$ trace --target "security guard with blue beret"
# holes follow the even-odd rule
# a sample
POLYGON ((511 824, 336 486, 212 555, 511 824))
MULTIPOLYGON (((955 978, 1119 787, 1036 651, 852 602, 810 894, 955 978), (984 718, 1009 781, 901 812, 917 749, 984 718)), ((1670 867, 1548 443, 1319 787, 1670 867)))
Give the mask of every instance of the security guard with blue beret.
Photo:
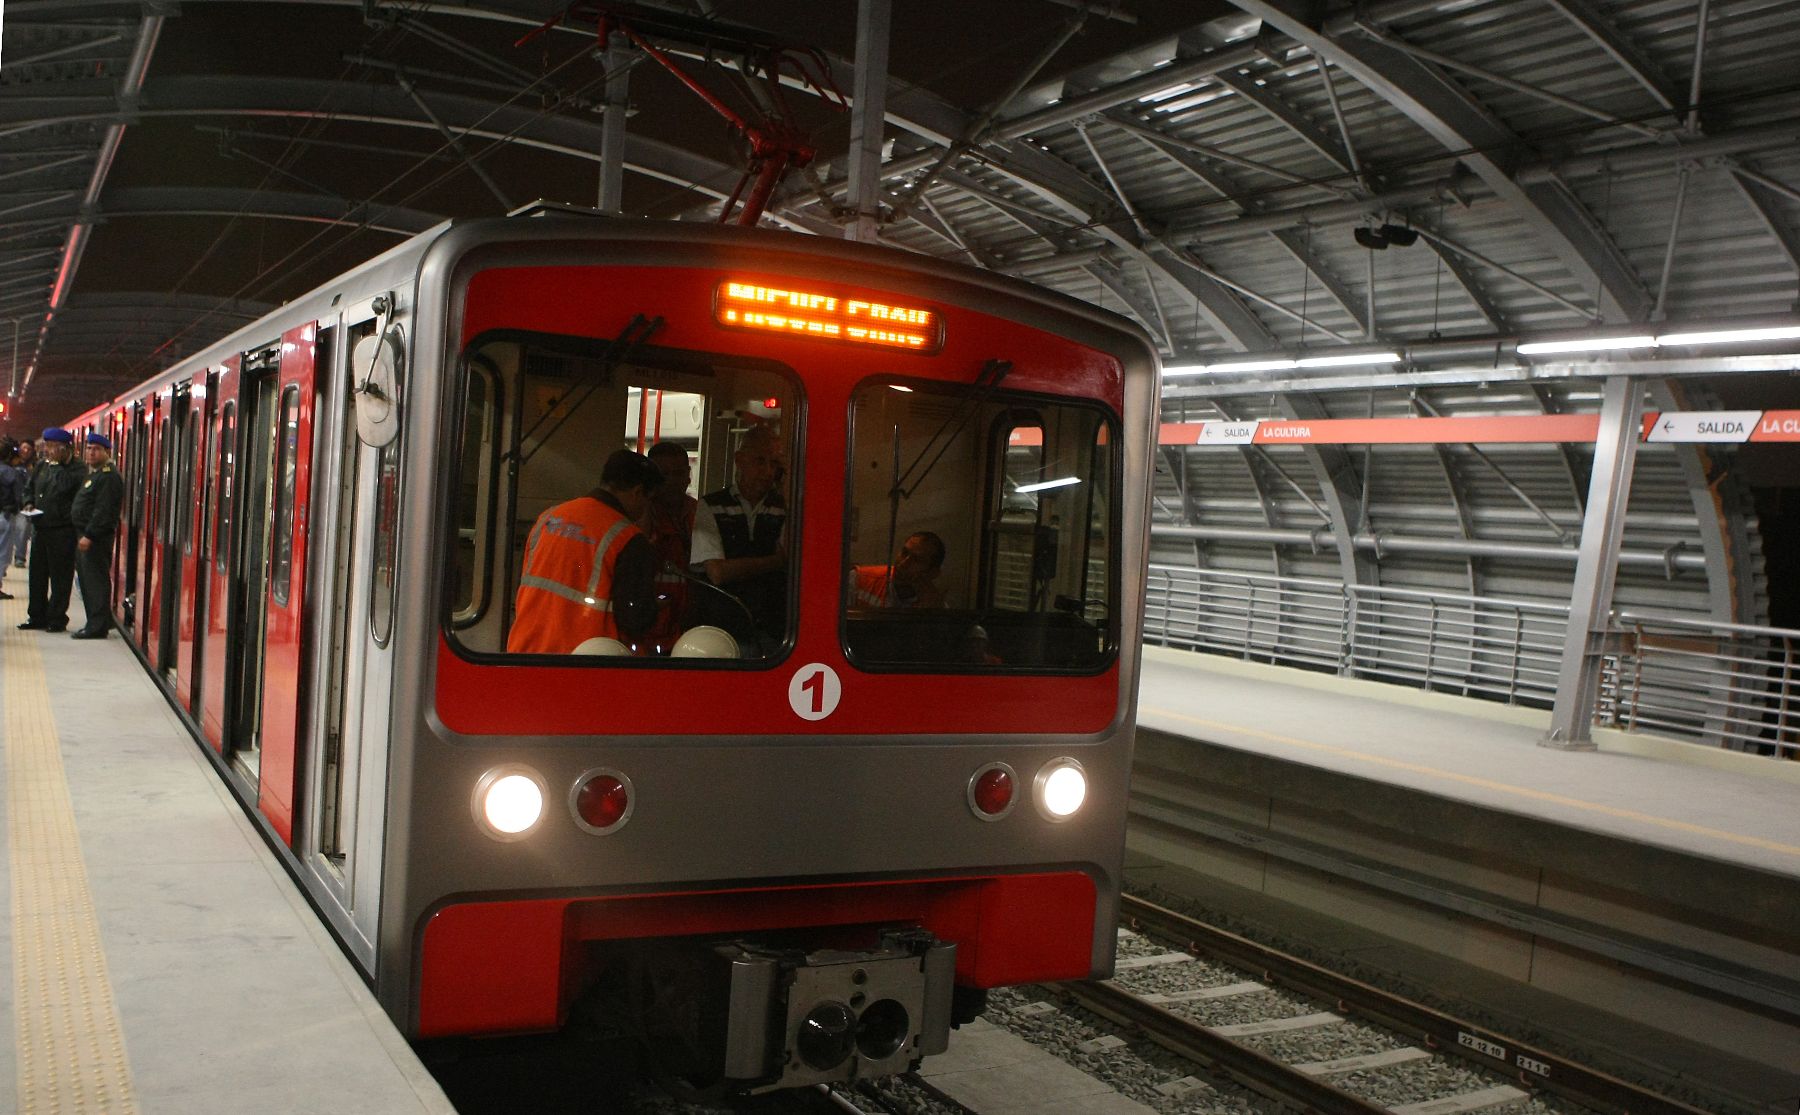
POLYGON ((69 598, 73 587, 74 563, 78 534, 71 518, 72 504, 85 478, 85 470, 71 459, 73 436, 66 428, 47 428, 42 435, 46 448, 46 459, 33 474, 27 497, 27 514, 33 514, 34 528, 31 545, 27 621, 19 626, 22 630, 66 631, 69 598))
POLYGON ((114 540, 124 493, 124 484, 112 462, 110 440, 101 433, 89 433, 86 439, 87 475, 71 506, 71 518, 80 535, 77 545, 76 561, 86 618, 85 625, 71 636, 76 639, 106 638, 110 627, 110 569, 114 540))

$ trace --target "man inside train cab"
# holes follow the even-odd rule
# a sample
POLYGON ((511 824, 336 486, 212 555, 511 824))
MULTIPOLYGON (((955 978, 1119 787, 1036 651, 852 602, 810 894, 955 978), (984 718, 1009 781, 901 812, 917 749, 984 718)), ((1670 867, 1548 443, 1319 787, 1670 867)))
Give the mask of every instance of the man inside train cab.
POLYGON ((71 505, 70 517, 78 533, 76 565, 86 618, 83 627, 72 634, 73 639, 106 639, 111 623, 111 566, 114 538, 125 493, 123 481, 112 464, 110 440, 102 433, 88 433, 85 447, 87 474, 71 505))
POLYGON ((647 509, 637 525, 648 537, 658 556, 658 615, 648 640, 657 653, 666 654, 692 622, 687 577, 698 500, 686 493, 693 477, 686 448, 668 440, 652 445, 646 455, 661 473, 661 482, 649 498, 647 509))
POLYGON ((549 508, 538 517, 529 533, 507 650, 512 653, 551 654, 585 653, 609 639, 630 647, 642 644, 657 616, 656 574, 660 566, 654 547, 634 523, 644 516, 651 494, 662 482, 662 473, 642 454, 620 449, 609 456, 602 468, 599 485, 584 495, 549 508))
POLYGON ((702 497, 697 508, 690 559, 695 569, 741 604, 722 608, 712 594, 702 594, 703 622, 720 626, 767 655, 785 639, 787 604, 787 507, 779 488, 784 465, 780 438, 771 426, 755 426, 745 434, 734 456, 734 482, 702 497))
POLYGON ((945 560, 946 548, 940 536, 930 531, 921 531, 908 536, 891 564, 856 565, 852 571, 853 606, 868 608, 940 608, 944 606, 944 593, 935 582, 945 560))

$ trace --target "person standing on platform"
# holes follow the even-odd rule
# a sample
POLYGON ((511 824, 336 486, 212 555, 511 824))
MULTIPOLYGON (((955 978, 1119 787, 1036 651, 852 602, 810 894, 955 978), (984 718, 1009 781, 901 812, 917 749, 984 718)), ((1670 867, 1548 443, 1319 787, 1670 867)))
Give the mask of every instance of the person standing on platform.
POLYGON ((0 439, 0 600, 12 599, 14 595, 4 590, 4 581, 7 570, 11 567, 24 520, 20 515, 24 505, 28 474, 17 466, 18 454, 17 446, 9 439, 0 439))
POLYGON ((87 476, 71 505, 71 519, 78 533, 76 561, 86 618, 83 627, 72 634, 75 639, 106 639, 111 623, 110 607, 111 599, 110 568, 115 535, 124 494, 124 482, 112 464, 110 440, 104 434, 89 433, 85 441, 87 476))
POLYGON ((27 513, 35 512, 29 569, 30 596, 26 622, 18 626, 23 630, 66 631, 68 606, 73 584, 77 532, 71 518, 71 508, 85 477, 84 469, 71 461, 73 436, 67 429, 51 428, 44 430, 45 456, 32 478, 27 498, 27 513))
MULTIPOLYGON (((19 444, 16 466, 24 476, 27 494, 32 480, 42 460, 41 447, 34 441, 27 439, 19 444)), ((13 535, 14 559, 18 568, 26 569, 28 560, 28 544, 33 532, 33 518, 21 515, 15 518, 13 535)))

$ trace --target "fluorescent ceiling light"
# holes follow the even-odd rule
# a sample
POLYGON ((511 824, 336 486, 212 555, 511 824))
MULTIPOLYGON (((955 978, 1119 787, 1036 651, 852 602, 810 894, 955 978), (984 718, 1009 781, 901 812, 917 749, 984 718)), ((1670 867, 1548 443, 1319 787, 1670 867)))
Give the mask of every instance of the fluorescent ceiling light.
POLYGON ((1398 353, 1390 352, 1350 354, 1304 358, 1297 361, 1296 366, 1303 368, 1316 368, 1397 363, 1402 359, 1398 353))
POLYGON ((1079 484, 1081 479, 1077 477, 1066 477, 1017 487, 1015 491, 1020 494, 1035 492, 1043 490, 1064 487, 1079 484))
POLYGON ((1204 366, 1204 370, 1212 373, 1243 372, 1292 369, 1298 366, 1293 359, 1270 359, 1212 364, 1204 366))
POLYGON ((1658 345, 1696 345, 1790 339, 1800 338, 1800 326, 1742 329, 1669 334, 1658 336, 1655 340, 1658 345))
POLYGON ((1191 82, 1183 82, 1137 98, 1139 103, 1149 103, 1153 104, 1199 88, 1198 84, 1191 82))
POLYGON ((1162 368, 1161 373, 1164 377, 1198 375, 1212 370, 1206 365, 1190 365, 1166 366, 1162 368))
POLYGON ((1520 343, 1515 350, 1522 355, 1611 350, 1652 347, 1658 343, 1658 338, 1647 335, 1621 337, 1577 339, 1554 341, 1520 343))

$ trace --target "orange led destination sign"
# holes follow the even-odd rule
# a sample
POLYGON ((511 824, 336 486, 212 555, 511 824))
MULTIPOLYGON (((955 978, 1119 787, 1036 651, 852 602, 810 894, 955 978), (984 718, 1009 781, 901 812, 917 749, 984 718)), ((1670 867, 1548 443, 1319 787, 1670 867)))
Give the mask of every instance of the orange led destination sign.
POLYGON ((718 323, 733 327, 931 353, 940 347, 942 339, 940 317, 935 311, 863 298, 853 298, 813 291, 783 288, 729 279, 718 286, 714 309, 718 323))

